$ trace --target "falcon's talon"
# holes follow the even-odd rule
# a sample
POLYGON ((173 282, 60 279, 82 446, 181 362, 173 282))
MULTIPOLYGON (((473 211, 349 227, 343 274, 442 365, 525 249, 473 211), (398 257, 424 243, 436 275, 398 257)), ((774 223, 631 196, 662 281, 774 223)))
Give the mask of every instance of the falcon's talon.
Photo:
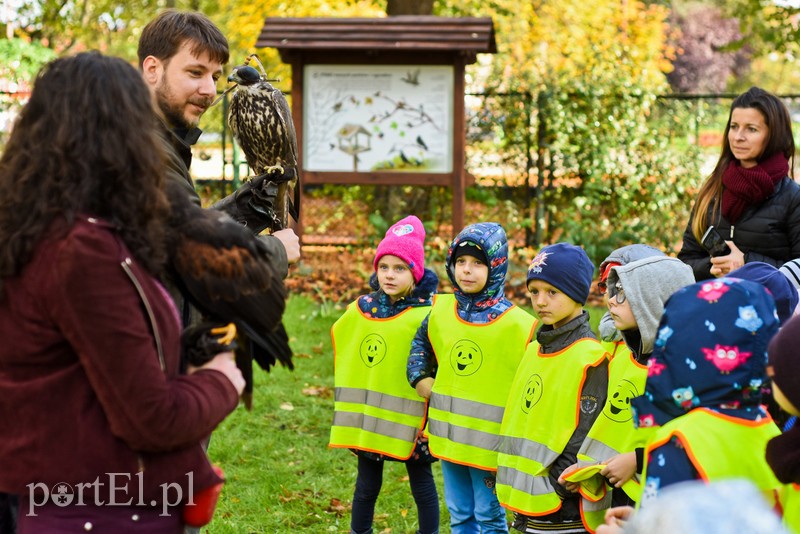
POLYGON ((266 168, 264 173, 262 174, 268 174, 272 175, 274 174, 280 176, 284 174, 285 172, 284 168, 280 165, 275 165, 266 168))
POLYGON ((214 336, 220 336, 218 342, 222 345, 231 345, 237 335, 237 331, 236 327, 234 323, 229 323, 226 325, 221 327, 211 328, 210 333, 214 336))

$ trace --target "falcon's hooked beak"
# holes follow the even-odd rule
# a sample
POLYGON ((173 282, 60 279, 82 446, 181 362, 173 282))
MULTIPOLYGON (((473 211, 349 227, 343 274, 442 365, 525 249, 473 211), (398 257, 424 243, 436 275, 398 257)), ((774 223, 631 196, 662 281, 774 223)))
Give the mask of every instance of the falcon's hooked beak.
POLYGON ((229 76, 228 75, 227 82, 235 84, 228 88, 211 103, 209 107, 212 107, 218 103, 222 98, 239 85, 247 86, 257 83, 261 78, 261 77, 257 70, 252 67, 241 65, 234 68, 229 76))

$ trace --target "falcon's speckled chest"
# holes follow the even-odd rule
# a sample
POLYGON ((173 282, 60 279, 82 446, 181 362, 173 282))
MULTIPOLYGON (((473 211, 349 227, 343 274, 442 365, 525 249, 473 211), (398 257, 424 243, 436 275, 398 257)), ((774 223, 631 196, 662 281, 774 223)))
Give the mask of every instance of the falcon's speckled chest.
POLYGON ((285 168, 294 168, 297 164, 297 145, 296 136, 289 106, 282 92, 264 80, 249 86, 238 86, 232 98, 228 118, 228 123, 235 138, 242 150, 249 165, 255 174, 262 174, 268 167, 279 165, 285 168))

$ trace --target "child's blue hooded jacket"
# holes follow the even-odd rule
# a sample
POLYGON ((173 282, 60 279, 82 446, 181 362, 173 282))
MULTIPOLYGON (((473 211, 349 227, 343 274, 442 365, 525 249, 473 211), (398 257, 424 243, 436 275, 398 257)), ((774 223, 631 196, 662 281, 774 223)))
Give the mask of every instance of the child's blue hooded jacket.
MULTIPOLYGON (((467 322, 479 324, 490 323, 514 305, 505 297, 504 288, 508 264, 508 243, 504 229, 498 223, 484 222, 467 226, 456 236, 449 248, 446 261, 447 273, 453 285, 459 317, 467 322), (486 286, 479 292, 474 294, 464 294, 456 283, 452 258, 453 251, 462 241, 469 241, 479 244, 486 253, 489 263, 489 272, 486 286)), ((425 317, 412 342, 407 371, 408 380, 413 388, 421 379, 436 376, 436 359, 428 335, 428 317, 425 317)))

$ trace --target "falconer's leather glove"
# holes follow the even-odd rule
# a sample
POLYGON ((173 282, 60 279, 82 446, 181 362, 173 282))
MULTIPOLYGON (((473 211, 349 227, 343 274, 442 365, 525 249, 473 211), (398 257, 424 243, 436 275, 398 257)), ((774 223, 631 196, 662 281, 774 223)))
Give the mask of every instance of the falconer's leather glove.
POLYGON ((276 171, 259 175, 246 182, 232 194, 213 204, 211 208, 226 212, 235 220, 249 229, 256 235, 268 228, 275 230, 281 228, 281 223, 275 212, 275 204, 278 192, 278 184, 294 179, 295 173, 294 169, 286 169, 284 173, 276 171))
POLYGON ((237 329, 232 323, 224 324, 211 321, 204 321, 184 329, 181 338, 184 354, 184 361, 196 367, 202 366, 221 352, 235 351, 237 345, 235 339, 237 329))

